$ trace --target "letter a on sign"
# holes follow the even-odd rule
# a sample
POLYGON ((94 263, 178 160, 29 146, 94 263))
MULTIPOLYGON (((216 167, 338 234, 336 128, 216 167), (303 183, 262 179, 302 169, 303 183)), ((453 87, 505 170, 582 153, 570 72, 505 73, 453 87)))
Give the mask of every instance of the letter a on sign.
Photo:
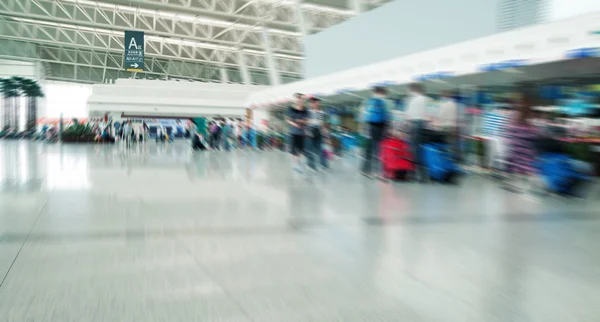
POLYGON ((135 37, 131 37, 130 42, 128 48, 128 49, 132 49, 133 46, 133 49, 137 49, 138 48, 137 45, 135 37))

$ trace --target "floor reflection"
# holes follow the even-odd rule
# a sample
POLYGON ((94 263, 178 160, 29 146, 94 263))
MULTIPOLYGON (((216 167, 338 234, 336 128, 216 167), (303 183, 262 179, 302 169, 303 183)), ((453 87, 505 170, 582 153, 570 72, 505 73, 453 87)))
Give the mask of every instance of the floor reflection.
POLYGON ((596 250, 600 237, 599 198, 576 202, 553 198, 534 200, 506 192, 492 182, 472 175, 459 186, 384 183, 363 178, 357 172, 357 158, 336 159, 329 174, 293 173, 288 154, 277 151, 192 152, 185 141, 162 145, 151 142, 127 150, 119 145, 53 145, 20 141, 0 141, 0 294, 0 315, 7 321, 73 321, 188 321, 193 316, 212 321, 302 322, 307 321, 517 321, 594 321, 598 315, 594 300, 600 297, 599 257, 596 250))

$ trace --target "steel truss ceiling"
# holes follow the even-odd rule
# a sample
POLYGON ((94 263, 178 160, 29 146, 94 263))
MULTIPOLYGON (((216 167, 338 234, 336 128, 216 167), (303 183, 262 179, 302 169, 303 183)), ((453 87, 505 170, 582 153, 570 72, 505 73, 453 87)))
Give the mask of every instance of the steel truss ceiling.
MULTIPOLYGON (((1 0, 0 5, 0 56, 40 61, 44 63, 48 78, 92 83, 126 77, 176 78, 200 81, 270 84, 269 69, 273 67, 280 82, 294 81, 301 77, 303 53, 301 43, 303 34, 319 31, 354 15, 354 11, 342 8, 283 0, 109 0, 98 1, 79 0, 1 0), (125 30, 140 30, 146 33, 146 71, 135 75, 123 70, 123 35, 125 30), (35 47, 35 56, 21 55, 29 53, 35 47)), ((371 6, 380 4, 383 0, 368 0, 371 6)))

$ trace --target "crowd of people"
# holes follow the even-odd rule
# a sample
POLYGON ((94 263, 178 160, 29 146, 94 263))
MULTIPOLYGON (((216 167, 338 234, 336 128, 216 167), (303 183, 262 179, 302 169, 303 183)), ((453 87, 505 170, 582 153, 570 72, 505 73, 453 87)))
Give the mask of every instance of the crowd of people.
MULTIPOLYGON (((364 102, 359 116, 362 135, 367 139, 363 147, 363 158, 360 171, 362 175, 372 178, 380 175, 381 147, 383 140, 390 135, 398 135, 409 144, 414 171, 414 180, 425 183, 430 178, 427 167, 421 159, 423 155, 422 146, 433 136, 442 139, 450 155, 457 163, 464 159, 460 142, 471 136, 465 129, 457 93, 446 91, 442 92, 436 109, 432 111, 431 100, 422 84, 416 83, 408 86, 409 92, 405 100, 400 129, 393 129, 392 122, 393 103, 387 97, 387 89, 380 87, 374 88, 371 97, 364 102)), ((484 112, 482 135, 488 144, 484 154, 488 159, 483 166, 488 169, 501 172, 510 179, 506 181, 508 188, 514 191, 525 191, 523 183, 531 184, 536 173, 535 162, 539 152, 540 137, 548 137, 548 129, 556 126, 551 119, 535 115, 531 98, 521 94, 521 97, 503 101, 500 108, 484 112)), ((287 112, 287 122, 289 126, 289 149, 292 156, 294 171, 302 172, 305 164, 312 170, 317 170, 318 166, 316 159, 321 159, 321 168, 328 169, 325 145, 329 143, 329 126, 326 113, 321 110, 319 98, 313 97, 308 98, 301 94, 296 94, 294 103, 287 112)))
POLYGON ((192 145, 195 150, 209 150, 226 151, 249 148, 254 149, 276 148, 280 147, 278 132, 274 131, 268 127, 265 131, 257 129, 254 125, 239 119, 231 119, 220 118, 208 122, 206 129, 206 134, 196 133, 192 138, 192 145))
POLYGON ((309 98, 309 109, 306 108, 306 97, 302 94, 295 94, 295 104, 289 109, 287 117, 287 122, 290 126, 289 137, 290 153, 292 154, 294 171, 301 173, 304 171, 304 164, 302 160, 303 155, 306 159, 306 163, 311 170, 325 169, 329 169, 328 158, 330 148, 324 149, 324 143, 329 147, 331 146, 328 124, 327 119, 327 115, 321 108, 319 99, 315 97, 309 98), (320 163, 320 167, 316 164, 320 163))
POLYGON ((225 119, 208 122, 208 137, 207 144, 212 149, 219 150, 223 149, 227 151, 236 148, 240 148, 254 145, 253 139, 254 140, 253 134, 254 128, 250 125, 246 124, 241 120, 225 119))

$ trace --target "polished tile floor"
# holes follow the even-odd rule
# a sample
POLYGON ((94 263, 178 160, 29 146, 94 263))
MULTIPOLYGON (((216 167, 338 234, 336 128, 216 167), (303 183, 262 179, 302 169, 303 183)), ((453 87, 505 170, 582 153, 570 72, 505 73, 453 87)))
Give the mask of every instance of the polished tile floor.
POLYGON ((0 140, 0 321, 106 322, 129 321, 256 321, 260 322, 449 321, 467 322, 512 321, 600 321, 600 213, 599 190, 586 201, 526 198, 503 191, 496 184, 479 177, 470 177, 460 186, 389 184, 367 180, 357 175, 353 158, 336 161, 333 172, 322 176, 294 175, 286 154, 275 152, 192 153, 184 143, 162 146, 153 143, 131 150, 110 146, 51 145, 0 140))

